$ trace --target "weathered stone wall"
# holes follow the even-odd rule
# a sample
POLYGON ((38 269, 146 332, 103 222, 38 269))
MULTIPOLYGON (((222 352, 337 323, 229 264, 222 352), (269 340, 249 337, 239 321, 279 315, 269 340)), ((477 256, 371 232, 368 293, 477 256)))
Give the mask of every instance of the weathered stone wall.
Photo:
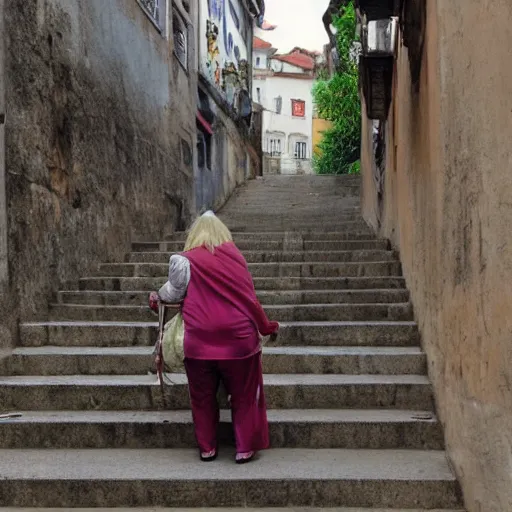
POLYGON ((425 42, 417 85, 410 77, 417 63, 409 61, 409 51, 402 46, 399 50, 396 68, 393 105, 386 131, 386 167, 384 195, 379 205, 372 170, 370 123, 363 122, 363 208, 366 219, 399 249, 429 361, 429 371, 435 387, 438 410, 445 428, 448 450, 462 484, 467 507, 470 512, 503 512, 512 510, 512 278, 512 167, 510 144, 512 136, 512 68, 509 64, 512 45, 512 4, 507 0, 498 0, 490 4, 474 0, 427 0, 425 42))
MULTIPOLYGON (((194 154, 195 140, 196 80, 192 71, 187 75, 173 55, 173 43, 160 34, 135 1, 119 0, 11 0, 5 4, 5 81, 7 108, 6 151, 10 288, 10 302, 19 306, 21 318, 44 318, 49 300, 58 286, 91 271, 99 261, 121 260, 133 238, 154 239, 188 221, 193 210, 193 160, 187 152, 187 146, 194 154)), ((194 53, 192 36, 190 54, 194 53)))
POLYGON ((7 353, 12 344, 12 334, 15 329, 16 322, 11 320, 13 316, 13 307, 9 291, 8 247, 8 223, 7 219, 5 169, 5 114, 6 110, 5 99, 5 40, 1 35, 5 33, 4 28, 4 0, 0 0, 0 309, 3 313, 0 322, 0 359, 7 353))

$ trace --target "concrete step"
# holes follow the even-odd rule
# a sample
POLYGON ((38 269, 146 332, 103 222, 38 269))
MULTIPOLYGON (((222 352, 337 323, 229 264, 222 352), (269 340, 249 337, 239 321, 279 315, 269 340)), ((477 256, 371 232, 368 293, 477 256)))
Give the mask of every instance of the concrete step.
MULTIPOLYGON (((165 507, 156 509, 140 507, 134 508, 130 507, 112 508, 54 508, 36 508, 0 507, 0 512, 69 512, 71 509, 74 512, 251 512, 260 511, 261 508, 256 509, 247 507, 243 508, 221 507, 209 508, 173 508, 165 507)), ((333 507, 327 512, 465 512, 461 509, 456 510, 438 509, 434 510, 418 509, 380 509, 333 507)), ((299 508, 266 508, 266 512, 322 512, 324 508, 306 507, 299 508)))
POLYGON ((342 215, 353 212, 360 211, 359 205, 360 187, 351 187, 338 196, 329 195, 322 191, 321 195, 308 196, 308 192, 301 190, 287 191, 273 191, 269 195, 264 191, 252 193, 243 197, 233 196, 228 204, 216 213, 221 217, 234 215, 239 212, 247 214, 254 213, 255 217, 261 212, 274 213, 277 218, 281 215, 289 215, 296 211, 299 219, 307 220, 303 213, 302 208, 307 212, 313 211, 315 215, 324 214, 324 219, 335 221, 338 214, 342 215), (245 212, 244 207, 250 209, 245 212))
POLYGON ((199 507, 209 503, 221 507, 295 507, 307 506, 326 507, 343 506, 347 507, 439 508, 457 508, 460 504, 460 490, 442 451, 412 450, 335 450, 275 449, 261 454, 260 459, 243 467, 234 465, 231 452, 222 452, 218 461, 213 465, 199 463, 197 450, 185 449, 162 450, 138 450, 128 449, 44 450, 0 450, 0 457, 3 462, 0 472, 0 506, 31 506, 35 503, 43 507, 120 507, 149 506, 199 507))
MULTIPOLYGON (((132 449, 151 448, 194 448, 195 444, 191 411, 20 411, 21 417, 0 421, 0 448, 102 448, 128 448, 132 449)), ((444 448, 442 428, 434 415, 428 411, 392 410, 307 410, 268 410, 270 438, 272 448, 303 448, 384 449, 415 449, 438 450, 444 448)), ((233 438, 230 411, 222 410, 218 441, 224 446, 233 446, 233 438)))
POLYGON ((267 187, 267 190, 253 191, 243 197, 235 195, 231 199, 227 204, 217 211, 217 215, 222 216, 230 215, 234 213, 244 213, 245 206, 252 212, 262 204, 266 205, 267 208, 259 211, 264 216, 270 216, 275 211, 290 216, 295 212, 299 218, 306 212, 311 212, 316 216, 323 215, 332 220, 336 220, 339 215, 355 214, 361 211, 358 199, 351 197, 345 197, 339 194, 331 195, 322 190, 322 198, 334 203, 337 208, 335 213, 328 216, 317 206, 321 203, 319 196, 310 195, 308 191, 302 190, 293 190, 292 195, 289 190, 275 190, 269 191, 267 187), (275 200, 281 199, 279 203, 275 200), (272 205, 271 210, 268 205, 272 205))
MULTIPOLYGON (((320 290, 300 291, 296 290, 286 291, 260 291, 256 294, 263 305, 304 304, 342 304, 355 303, 359 304, 378 303, 383 304, 405 302, 409 302, 409 294, 406 289, 386 290, 320 290)), ((84 291, 62 291, 58 293, 57 300, 59 304, 120 305, 143 305, 148 303, 148 291, 98 291, 86 290, 84 291)))
POLYGON ((332 190, 313 188, 315 189, 307 188, 294 184, 287 187, 270 187, 267 183, 254 185, 252 182, 249 188, 241 188, 235 192, 230 201, 219 211, 223 212, 235 207, 241 207, 246 204, 253 205, 258 199, 266 203, 268 208, 268 204, 275 204, 275 209, 290 212, 290 208, 295 208, 298 212, 304 204, 325 205, 325 200, 328 200, 330 204, 334 204, 342 210, 359 206, 360 201, 359 197, 353 197, 354 189, 359 190, 361 184, 351 184, 340 186, 333 186, 332 190), (278 198, 286 203, 274 203, 278 198))
MULTIPOLYGON (((290 277, 252 278, 257 291, 286 291, 295 290, 299 291, 320 290, 362 290, 385 289, 400 289, 405 290, 405 279, 400 276, 386 277, 350 277, 324 278, 304 277, 300 278, 290 277)), ((158 277, 117 277, 88 277, 80 279, 77 283, 67 283, 67 291, 77 290, 114 291, 157 290, 162 286, 166 278, 158 277)))
MULTIPOLYGON (((372 250, 361 250, 359 251, 285 251, 245 251, 243 254, 248 263, 286 263, 309 262, 373 262, 396 261, 398 260, 396 252, 392 251, 372 250)), ((164 263, 168 264, 170 258, 173 253, 161 252, 133 252, 127 255, 126 261, 132 263, 164 263)))
MULTIPOLYGON (((172 386, 165 386, 166 404, 162 399, 160 388, 154 375, 91 376, 87 375, 61 376, 28 376, 0 377, 0 402, 5 410, 132 410, 189 409, 189 397, 186 376, 182 374, 173 374, 169 376, 172 386)), ((422 375, 318 375, 312 374, 290 375, 264 374, 267 407, 271 409, 328 409, 351 408, 363 409, 384 408, 433 410, 431 387, 427 377, 422 375)))
POLYGON ((246 223, 241 219, 226 220, 225 222, 232 232, 239 233, 252 232, 256 233, 260 231, 265 232, 281 232, 285 231, 304 232, 311 232, 317 230, 319 225, 322 225, 322 230, 332 232, 365 233, 372 236, 374 232, 364 221, 350 221, 328 222, 324 219, 323 224, 320 224, 321 221, 311 221, 307 219, 283 220, 278 218, 271 221, 266 222, 258 220, 246 223))
POLYGON ((320 226, 322 230, 330 230, 331 227, 343 229, 345 226, 349 227, 354 225, 368 227, 361 214, 348 213, 340 213, 340 216, 332 217, 313 212, 314 206, 308 208, 304 211, 297 212, 295 216, 289 212, 276 215, 273 213, 261 216, 254 213, 255 206, 254 205, 252 211, 241 214, 240 211, 224 212, 218 214, 219 218, 224 222, 236 233, 238 227, 244 228, 251 227, 258 231, 264 230, 272 231, 274 226, 279 226, 279 230, 288 230, 290 225, 300 229, 306 230, 320 226))
MULTIPOLYGON (((388 303, 386 304, 310 304, 288 305, 265 305, 264 309, 270 319, 281 322, 308 321, 382 321, 386 320, 393 321, 410 321, 414 319, 411 303, 388 303)), ((98 321, 132 321, 149 322, 156 318, 156 314, 146 305, 113 305, 51 304, 50 319, 55 320, 98 321)))
POLYGON ((282 216, 291 220, 296 219, 302 219, 306 220, 310 219, 317 220, 322 219, 331 222, 336 222, 355 215, 357 219, 363 219, 360 207, 358 207, 356 201, 348 201, 346 206, 341 207, 341 205, 334 215, 327 216, 325 211, 318 210, 318 200, 308 201, 301 201, 308 198, 294 198, 301 200, 293 201, 289 196, 285 204, 276 204, 274 208, 269 208, 272 203, 269 204, 269 199, 260 195, 256 195, 240 203, 230 202, 216 213, 221 218, 232 218, 236 219, 239 214, 245 220, 251 221, 258 220, 253 214, 257 214, 261 215, 261 219, 268 220, 278 219, 282 216), (261 204, 266 204, 266 208, 257 211, 261 204), (274 210, 279 211, 279 215, 275 215, 274 210))
MULTIPOLYGON (((269 241, 284 240, 285 236, 292 235, 300 235, 304 242, 327 241, 339 242, 340 241, 372 241, 377 240, 374 233, 366 230, 364 232, 358 231, 352 232, 342 231, 294 230, 290 229, 286 231, 237 232, 232 232, 234 243, 259 240, 264 241, 269 241)), ((184 242, 187 236, 186 232, 175 232, 167 236, 167 241, 177 241, 184 242)))
MULTIPOLYGON (((409 374, 416 375, 426 374, 426 357, 418 347, 276 347, 264 346, 263 368, 267 374, 370 374, 393 375, 409 374)), ((46 347, 19 347, 14 349, 12 355, 0 361, 0 375, 22 376, 27 375, 37 376, 68 375, 101 375, 105 374, 124 375, 147 374, 148 370, 153 367, 153 347, 132 346, 128 347, 67 347, 50 346, 46 347)))
POLYGON ((334 221, 338 219, 342 220, 348 217, 354 216, 359 219, 363 218, 360 207, 357 202, 352 199, 346 200, 344 205, 336 204, 336 209, 335 216, 326 214, 326 211, 318 208, 319 204, 317 200, 309 201, 303 197, 298 201, 290 201, 289 196, 284 204, 275 202, 278 200, 282 201, 283 199, 276 196, 272 199, 272 209, 269 209, 269 199, 256 196, 239 203, 232 202, 216 213, 221 218, 235 218, 239 215, 251 220, 260 215, 265 219, 272 219, 278 216, 286 216, 292 220, 297 219, 302 219, 307 220, 309 215, 316 219, 321 219, 325 220, 330 218, 334 221), (295 213, 296 217, 292 217, 295 213))
MULTIPOLYGON (((417 325, 413 322, 291 322, 281 324, 276 344, 282 346, 418 346, 419 340, 417 325)), ((157 322, 108 322, 61 321, 57 322, 38 322, 24 323, 20 325, 20 346, 43 346, 47 345, 64 346, 153 346, 157 338, 157 322)))
POLYGON ((282 213, 278 215, 272 214, 264 214, 257 212, 257 208, 252 208, 248 211, 231 211, 225 214, 220 214, 219 217, 233 232, 254 231, 268 231, 279 230, 286 231, 291 226, 299 230, 308 230, 318 228, 324 230, 332 230, 336 231, 354 227, 368 228, 367 224, 364 220, 360 212, 346 213, 341 213, 335 218, 328 219, 325 215, 319 215, 311 207, 294 215, 289 213, 282 213))
POLYGON ((259 210, 259 204, 248 204, 238 207, 234 206, 225 208, 217 214, 223 221, 230 220, 236 223, 245 224, 255 223, 259 221, 262 223, 277 221, 284 219, 296 224, 302 220, 309 222, 318 222, 321 227, 321 221, 327 221, 330 223, 337 223, 351 221, 356 221, 365 222, 360 209, 346 209, 336 212, 336 217, 326 218, 324 211, 320 213, 316 204, 306 205, 301 205, 300 209, 290 210, 285 210, 277 216, 274 212, 269 210, 267 202, 267 208, 259 210))
POLYGON ((235 191, 235 197, 248 195, 252 192, 259 189, 263 189, 270 193, 281 188, 288 191, 291 189, 295 190, 302 186, 308 192, 317 192, 321 191, 322 195, 341 195, 344 191, 345 187, 357 184, 361 184, 361 176, 353 174, 346 174, 342 175, 269 175, 262 177, 258 177, 245 183, 235 191))
MULTIPOLYGON (((336 241, 304 241, 301 248, 306 251, 341 251, 364 250, 389 250, 389 241, 374 239, 372 240, 336 241)), ((181 242, 158 241, 156 242, 134 242, 131 249, 135 252, 178 252, 183 251, 185 243, 181 242)), ((241 241, 237 242, 237 247, 242 251, 281 251, 284 247, 284 238, 279 240, 262 240, 256 239, 241 241)))
MULTIPOLYGON (((328 263, 322 262, 296 263, 261 263, 247 264, 253 277, 370 277, 401 276, 401 265, 399 261, 385 262, 328 263)), ((97 273, 97 277, 157 277, 166 278, 168 271, 168 263, 109 263, 100 265, 97 273)))

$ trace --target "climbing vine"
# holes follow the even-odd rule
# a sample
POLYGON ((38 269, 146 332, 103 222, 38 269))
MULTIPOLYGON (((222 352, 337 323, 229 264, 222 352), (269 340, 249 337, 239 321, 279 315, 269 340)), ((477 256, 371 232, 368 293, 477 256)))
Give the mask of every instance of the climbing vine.
POLYGON ((332 127, 326 130, 314 156, 314 164, 317 174, 342 174, 359 172, 361 117, 361 111, 358 87, 359 82, 357 60, 355 56, 354 45, 356 30, 356 15, 353 0, 340 9, 340 13, 334 20, 333 24, 336 30, 337 48, 339 59, 336 73, 329 79, 319 79, 313 88, 313 95, 319 117, 332 122, 332 127))

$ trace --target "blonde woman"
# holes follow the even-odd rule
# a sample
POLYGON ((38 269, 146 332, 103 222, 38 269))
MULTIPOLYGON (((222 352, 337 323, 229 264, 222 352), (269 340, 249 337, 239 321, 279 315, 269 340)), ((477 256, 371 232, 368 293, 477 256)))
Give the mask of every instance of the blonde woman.
POLYGON ((221 380, 231 397, 232 420, 236 444, 236 462, 242 464, 252 460, 257 451, 269 448, 268 427, 262 375, 260 337, 275 334, 279 328, 279 323, 269 321, 256 296, 252 279, 244 258, 233 242, 230 231, 210 210, 198 218, 189 231, 184 253, 171 256, 168 280, 158 293, 158 298, 164 302, 181 303, 185 329, 184 345, 185 365, 189 386, 192 413, 196 437, 199 447, 201 461, 214 461, 218 452, 216 435, 219 418, 219 409, 216 396, 221 380))

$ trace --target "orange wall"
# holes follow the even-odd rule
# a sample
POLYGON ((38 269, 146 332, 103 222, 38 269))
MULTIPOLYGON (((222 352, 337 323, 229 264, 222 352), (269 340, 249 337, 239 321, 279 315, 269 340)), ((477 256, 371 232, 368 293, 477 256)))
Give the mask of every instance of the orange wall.
POLYGON ((313 118, 312 142, 313 148, 313 154, 318 153, 318 145, 322 139, 324 131, 328 129, 332 126, 331 122, 323 119, 317 118, 313 118))

